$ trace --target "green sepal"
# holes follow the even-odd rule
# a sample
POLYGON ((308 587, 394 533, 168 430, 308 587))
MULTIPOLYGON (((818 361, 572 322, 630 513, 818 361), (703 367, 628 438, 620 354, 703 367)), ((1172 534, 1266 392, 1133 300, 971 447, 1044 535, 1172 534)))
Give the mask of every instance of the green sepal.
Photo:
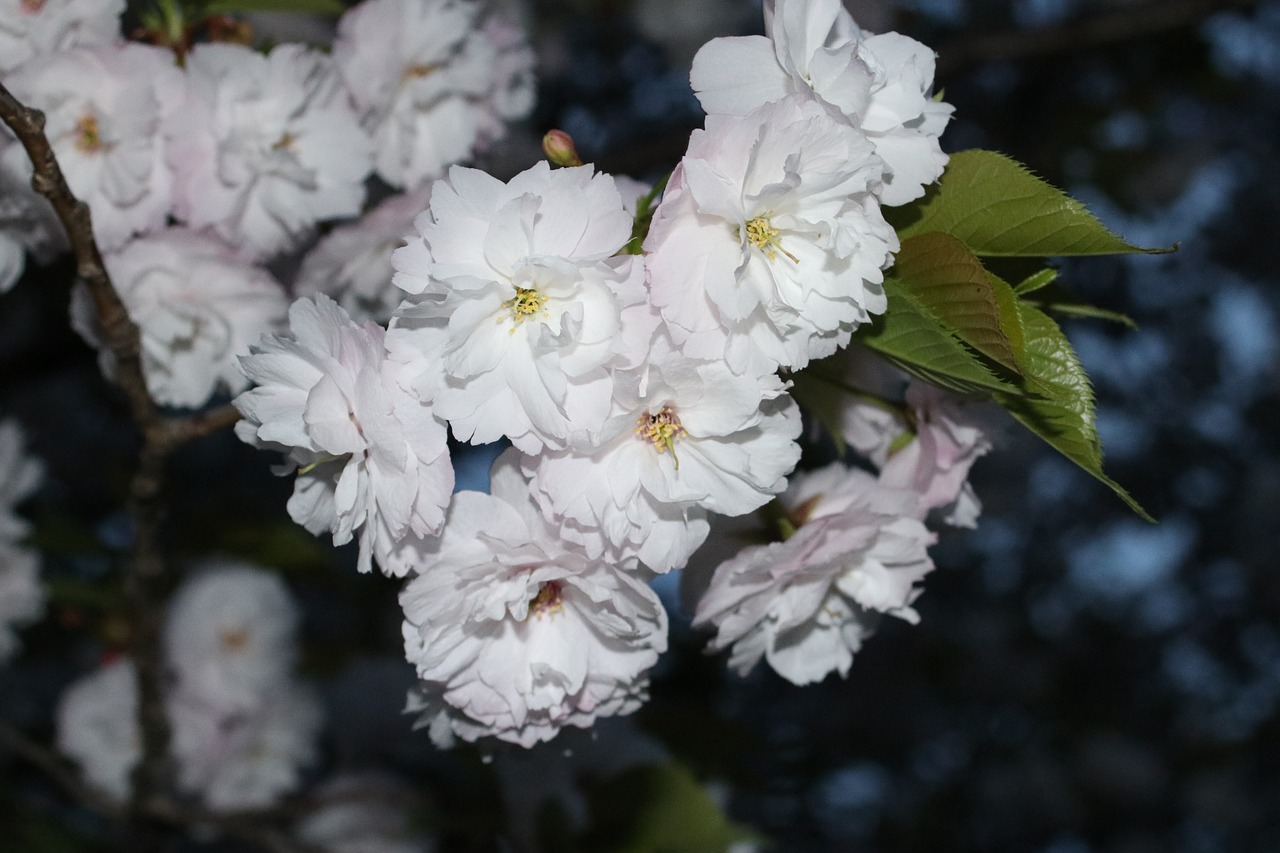
POLYGON ((621 254, 641 255, 643 251, 643 245, 650 228, 655 207, 665 189, 670 178, 670 172, 658 181, 650 191, 637 200, 636 211, 631 236, 621 254))

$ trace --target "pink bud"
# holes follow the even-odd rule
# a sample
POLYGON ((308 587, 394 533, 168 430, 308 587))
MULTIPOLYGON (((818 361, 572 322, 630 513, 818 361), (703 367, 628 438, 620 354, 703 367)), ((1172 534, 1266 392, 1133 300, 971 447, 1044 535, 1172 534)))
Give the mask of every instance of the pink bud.
POLYGON ((554 129, 545 134, 542 141, 543 150, 549 160, 553 165, 562 166, 580 166, 584 164, 579 156, 572 137, 562 130, 554 129))

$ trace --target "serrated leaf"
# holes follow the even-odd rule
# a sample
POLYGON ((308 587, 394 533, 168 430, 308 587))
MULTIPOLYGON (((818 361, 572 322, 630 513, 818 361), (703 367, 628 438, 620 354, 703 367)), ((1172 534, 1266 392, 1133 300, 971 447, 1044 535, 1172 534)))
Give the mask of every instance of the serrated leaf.
POLYGON ((1029 294, 1041 289, 1053 283, 1058 278, 1059 270, 1047 268, 1025 278, 1014 287, 1014 292, 1019 295, 1029 294))
POLYGON ((903 242, 893 269, 893 277, 959 339, 984 355, 1014 372, 1019 373, 1018 357, 1021 346, 1021 328, 1016 306, 1016 297, 1009 286, 986 270, 979 259, 958 239, 945 233, 931 232, 911 237, 903 242))
POLYGON ((978 355, 963 343, 893 276, 886 276, 884 287, 889 302, 886 312, 858 330, 857 339, 907 372, 932 383, 964 393, 976 393, 1017 390, 1013 386, 1001 379, 986 366, 978 355))
POLYGON ((1145 249, 1131 245, 1107 229, 1082 204, 1046 182, 1015 161, 994 151, 970 150, 953 154, 939 183, 913 208, 919 217, 899 230, 901 239, 937 230, 958 238, 980 256, 1039 257, 1168 252, 1173 249, 1145 249))
POLYGON ((1022 367, 1024 373, 1044 396, 1032 396, 1020 393, 997 392, 993 397, 1017 419, 1069 459, 1109 487, 1140 516, 1149 521, 1155 520, 1120 486, 1102 471, 1102 451, 1097 433, 1092 390, 1087 376, 1067 338, 1051 317, 1025 302, 1019 306, 1026 338, 1022 367))
POLYGON ((1091 319, 1099 319, 1117 323, 1136 330, 1139 326, 1132 318, 1125 314, 1065 298, 1048 298, 1041 300, 1029 300, 1031 304, 1049 313, 1072 318, 1091 319))
POLYGON ((199 6, 200 11, 207 15, 252 13, 257 12, 287 12, 337 16, 346 11, 346 5, 339 0, 212 0, 199 6))

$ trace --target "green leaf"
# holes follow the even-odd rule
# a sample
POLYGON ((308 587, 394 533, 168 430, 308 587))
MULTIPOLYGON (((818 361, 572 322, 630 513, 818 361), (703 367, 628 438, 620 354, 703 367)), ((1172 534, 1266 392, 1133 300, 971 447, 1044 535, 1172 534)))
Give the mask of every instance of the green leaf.
POLYGON ((1082 204, 1044 181, 1017 162, 993 151, 971 150, 953 154, 938 185, 912 207, 918 218, 900 228, 901 239, 938 230, 960 239, 979 256, 1064 256, 1168 252, 1174 249, 1146 249, 1133 246, 1106 229, 1082 204))
POLYGON ((346 11, 346 5, 339 0, 209 0, 209 2, 199 5, 200 10, 206 15, 251 13, 252 12, 287 12, 323 15, 340 15, 346 11))
POLYGON ((1015 392, 1015 387, 998 377, 993 371, 902 284, 892 275, 886 276, 885 287, 888 303, 886 312, 858 330, 857 339, 909 373, 932 383, 964 393, 1015 392))
POLYGON ((1102 471, 1102 452, 1096 429, 1093 395, 1088 379, 1069 342, 1056 323, 1046 314, 1026 303, 1020 303, 1019 308, 1026 337, 1022 368, 1025 375, 1044 396, 1031 396, 1021 393, 998 392, 994 396, 1013 416, 1069 459, 1109 487, 1139 515, 1149 521, 1155 521, 1124 489, 1102 471))
POLYGON ((893 270, 893 277, 959 339, 987 357, 1016 373, 1020 372, 1018 362, 1022 341, 1021 325, 1016 306, 1016 297, 1009 286, 986 270, 979 259, 958 239, 945 233, 931 232, 911 237, 903 242, 893 270))
POLYGON ((730 822, 705 789, 687 768, 677 763, 636 768, 592 785, 590 793, 592 827, 581 848, 587 850, 616 851, 620 853, 711 853, 728 850, 734 843, 756 839, 748 829, 730 822))
POLYGON ((640 255, 643 250, 643 244, 647 236, 657 202, 664 191, 670 178, 670 172, 660 180, 654 186, 649 192, 637 200, 635 217, 631 237, 621 253, 626 254, 640 255))
POLYGON ((1047 268, 1025 278, 1014 287, 1014 292, 1019 295, 1025 295, 1042 289, 1057 280, 1059 273, 1057 269, 1047 268))
POLYGON ((1032 301, 1030 302, 1045 311, 1067 317, 1089 319, 1099 319, 1114 322, 1134 329, 1138 328, 1137 322, 1127 315, 1122 313, 1079 302, 1054 300, 1050 301, 1032 301))

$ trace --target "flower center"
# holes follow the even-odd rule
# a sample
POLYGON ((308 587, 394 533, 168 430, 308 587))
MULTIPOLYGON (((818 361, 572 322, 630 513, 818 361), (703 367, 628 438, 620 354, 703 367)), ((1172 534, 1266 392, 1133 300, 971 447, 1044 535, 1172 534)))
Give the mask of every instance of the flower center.
POLYGON ((291 153, 296 153, 295 142, 296 144, 296 136, 286 130, 282 135, 272 146, 272 150, 283 151, 291 153))
POLYGON ((248 643, 250 636, 248 631, 243 629, 229 630, 219 631, 218 638, 223 649, 228 652, 233 653, 238 653, 244 650, 248 643))
MULTIPOLYGON (((533 288, 524 288, 516 286, 515 291, 515 296, 502 303, 502 308, 506 309, 513 324, 508 333, 514 334, 515 328, 526 320, 537 315, 548 316, 548 312, 542 308, 548 297, 533 288)), ((507 318, 499 317, 499 322, 507 318)))
POLYGON ((768 260, 773 260, 779 251, 793 262, 799 264, 799 259, 781 246, 779 239, 779 230, 773 226, 768 218, 762 215, 754 218, 745 223, 746 236, 749 243, 762 251, 768 260))
POLYGON ((21 0, 21 8, 24 13, 33 15, 41 12, 45 4, 46 0, 21 0))
POLYGON ((528 615, 541 620, 544 616, 550 617, 563 612, 564 608, 560 582, 550 581, 542 584, 533 598, 529 601, 528 615))
POLYGON ((87 153, 94 153, 100 151, 103 147, 100 129, 96 116, 91 113, 86 113, 77 123, 75 129, 76 134, 75 145, 78 149, 87 153))
POLYGON ((676 469, 680 468, 675 449, 675 441, 687 435, 687 430, 683 427, 679 418, 669 406, 665 406, 656 414, 645 413, 638 418, 635 433, 643 440, 652 444, 660 455, 670 450, 676 469))
POLYGON ((430 63, 426 64, 412 64, 407 66, 403 72, 402 79, 406 81, 425 77, 442 69, 445 67, 443 63, 430 63))

